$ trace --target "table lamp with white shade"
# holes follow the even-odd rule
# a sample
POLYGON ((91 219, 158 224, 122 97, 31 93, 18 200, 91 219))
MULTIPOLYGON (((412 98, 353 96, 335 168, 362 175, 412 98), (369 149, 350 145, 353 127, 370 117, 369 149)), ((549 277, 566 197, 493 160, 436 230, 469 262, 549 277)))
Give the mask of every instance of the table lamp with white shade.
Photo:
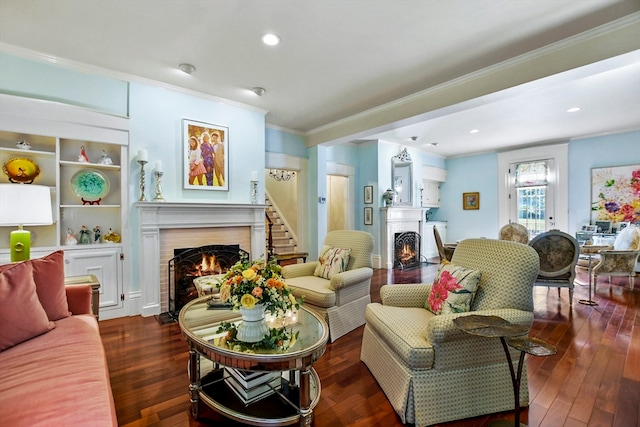
POLYGON ((18 229, 11 232, 10 237, 11 263, 30 259, 31 233, 23 228, 23 226, 50 225, 53 221, 50 188, 46 186, 26 184, 0 184, 0 226, 18 226, 18 229))

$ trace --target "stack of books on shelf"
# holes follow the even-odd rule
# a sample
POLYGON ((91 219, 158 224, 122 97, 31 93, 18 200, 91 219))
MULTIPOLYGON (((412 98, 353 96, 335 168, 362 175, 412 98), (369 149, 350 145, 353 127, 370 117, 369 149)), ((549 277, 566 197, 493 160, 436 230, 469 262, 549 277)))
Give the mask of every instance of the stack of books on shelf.
POLYGON ((281 371, 268 372, 258 371, 248 371, 225 367, 225 382, 229 387, 245 405, 255 402, 272 394, 281 387, 281 371))

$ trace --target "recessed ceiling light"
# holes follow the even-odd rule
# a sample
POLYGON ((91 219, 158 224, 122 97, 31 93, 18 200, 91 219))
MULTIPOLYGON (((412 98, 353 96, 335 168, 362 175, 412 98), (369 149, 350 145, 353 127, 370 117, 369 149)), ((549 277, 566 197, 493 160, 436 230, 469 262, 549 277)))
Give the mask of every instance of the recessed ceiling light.
POLYGON ((263 96, 266 92, 266 91, 264 88, 260 87, 254 87, 253 89, 252 87, 252 92, 259 96, 263 96))
POLYGON ((568 113, 571 113, 576 112, 581 110, 581 108, 579 107, 572 107, 567 110, 568 113))
POLYGON ((409 138, 413 141, 416 141, 418 138, 418 136, 413 136, 409 138))
POLYGON ((427 146, 434 147, 434 148, 438 146, 438 143, 437 142, 434 142, 426 144, 427 146))
POLYGON ((469 132, 472 134, 479 133, 479 130, 478 129, 474 129, 469 132))
POLYGON ((181 71, 187 74, 191 74, 196 71, 196 67, 191 64, 185 63, 181 63, 178 67, 181 71))
POLYGON ((271 46, 273 46, 278 45, 280 41, 280 37, 278 35, 271 33, 267 33, 262 36, 262 40, 264 44, 271 46))

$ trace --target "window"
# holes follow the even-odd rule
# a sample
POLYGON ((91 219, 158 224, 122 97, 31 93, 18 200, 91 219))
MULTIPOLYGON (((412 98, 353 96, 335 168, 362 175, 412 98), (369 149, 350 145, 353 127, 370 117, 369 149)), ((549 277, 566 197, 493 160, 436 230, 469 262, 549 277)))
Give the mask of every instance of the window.
POLYGON ((514 207, 518 212, 515 214, 516 222, 528 228, 530 234, 530 238, 542 232, 546 231, 546 217, 553 217, 553 209, 549 209, 553 204, 551 196, 550 198, 551 190, 549 187, 549 171, 553 160, 542 160, 513 164, 510 167, 510 174, 513 174, 514 189, 510 192, 510 196, 515 200, 514 207), (547 210, 550 210, 549 215, 547 215, 547 210), (551 200, 547 204, 547 198, 551 200))

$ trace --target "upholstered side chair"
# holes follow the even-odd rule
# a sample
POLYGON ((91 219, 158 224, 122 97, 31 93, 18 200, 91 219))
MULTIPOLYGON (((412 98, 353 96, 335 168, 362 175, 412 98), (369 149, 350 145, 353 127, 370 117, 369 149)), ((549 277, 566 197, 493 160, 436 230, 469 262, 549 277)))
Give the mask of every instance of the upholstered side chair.
POLYGON ((524 225, 512 222, 503 226, 499 232, 499 240, 505 240, 514 241, 525 244, 528 244, 529 240, 529 234, 528 230, 524 225))
POLYGON ((539 256, 540 262, 540 270, 535 285, 540 286, 554 287, 558 288, 558 295, 559 297, 561 288, 567 288, 569 291, 569 297, 570 305, 572 305, 574 284, 576 273, 575 269, 580 252, 580 248, 576 239, 572 236, 559 230, 554 229, 537 235, 528 244, 535 249, 539 256))
POLYGON ((628 277, 630 285, 630 289, 634 290, 634 281, 636 273, 636 267, 640 253, 640 227, 632 224, 620 232, 616 237, 613 248, 603 250, 599 252, 600 260, 598 264, 593 268, 594 284, 597 283, 598 275, 607 276, 610 282, 612 276, 623 276, 628 277))
POLYGON ((305 296, 304 306, 319 314, 329 325, 330 342, 363 325, 365 321, 364 314, 366 305, 371 302, 370 295, 371 280, 373 273, 372 262, 373 236, 367 232, 352 230, 340 230, 328 232, 323 243, 323 247, 350 249, 348 261, 344 267, 344 271, 330 275, 328 279, 314 275, 321 260, 284 266, 282 270, 282 275, 296 297, 305 296))
MULTIPOLYGON (((381 289, 382 303, 368 304, 366 311, 366 323, 363 334, 361 358, 376 379, 403 423, 412 423, 419 427, 514 409, 514 395, 508 362, 499 339, 471 335, 455 327, 453 318, 470 314, 499 316, 513 323, 530 327, 533 321, 533 306, 532 285, 538 273, 539 260, 534 248, 514 242, 491 239, 467 239, 458 243, 450 264, 440 268, 456 266, 481 272, 480 279, 468 312, 458 312, 437 315, 424 307, 433 284, 406 284, 384 285, 381 289)), ((523 364, 520 400, 521 406, 528 406, 529 400, 526 364, 523 364)), ((517 370, 519 352, 512 350, 511 355, 517 370)))

